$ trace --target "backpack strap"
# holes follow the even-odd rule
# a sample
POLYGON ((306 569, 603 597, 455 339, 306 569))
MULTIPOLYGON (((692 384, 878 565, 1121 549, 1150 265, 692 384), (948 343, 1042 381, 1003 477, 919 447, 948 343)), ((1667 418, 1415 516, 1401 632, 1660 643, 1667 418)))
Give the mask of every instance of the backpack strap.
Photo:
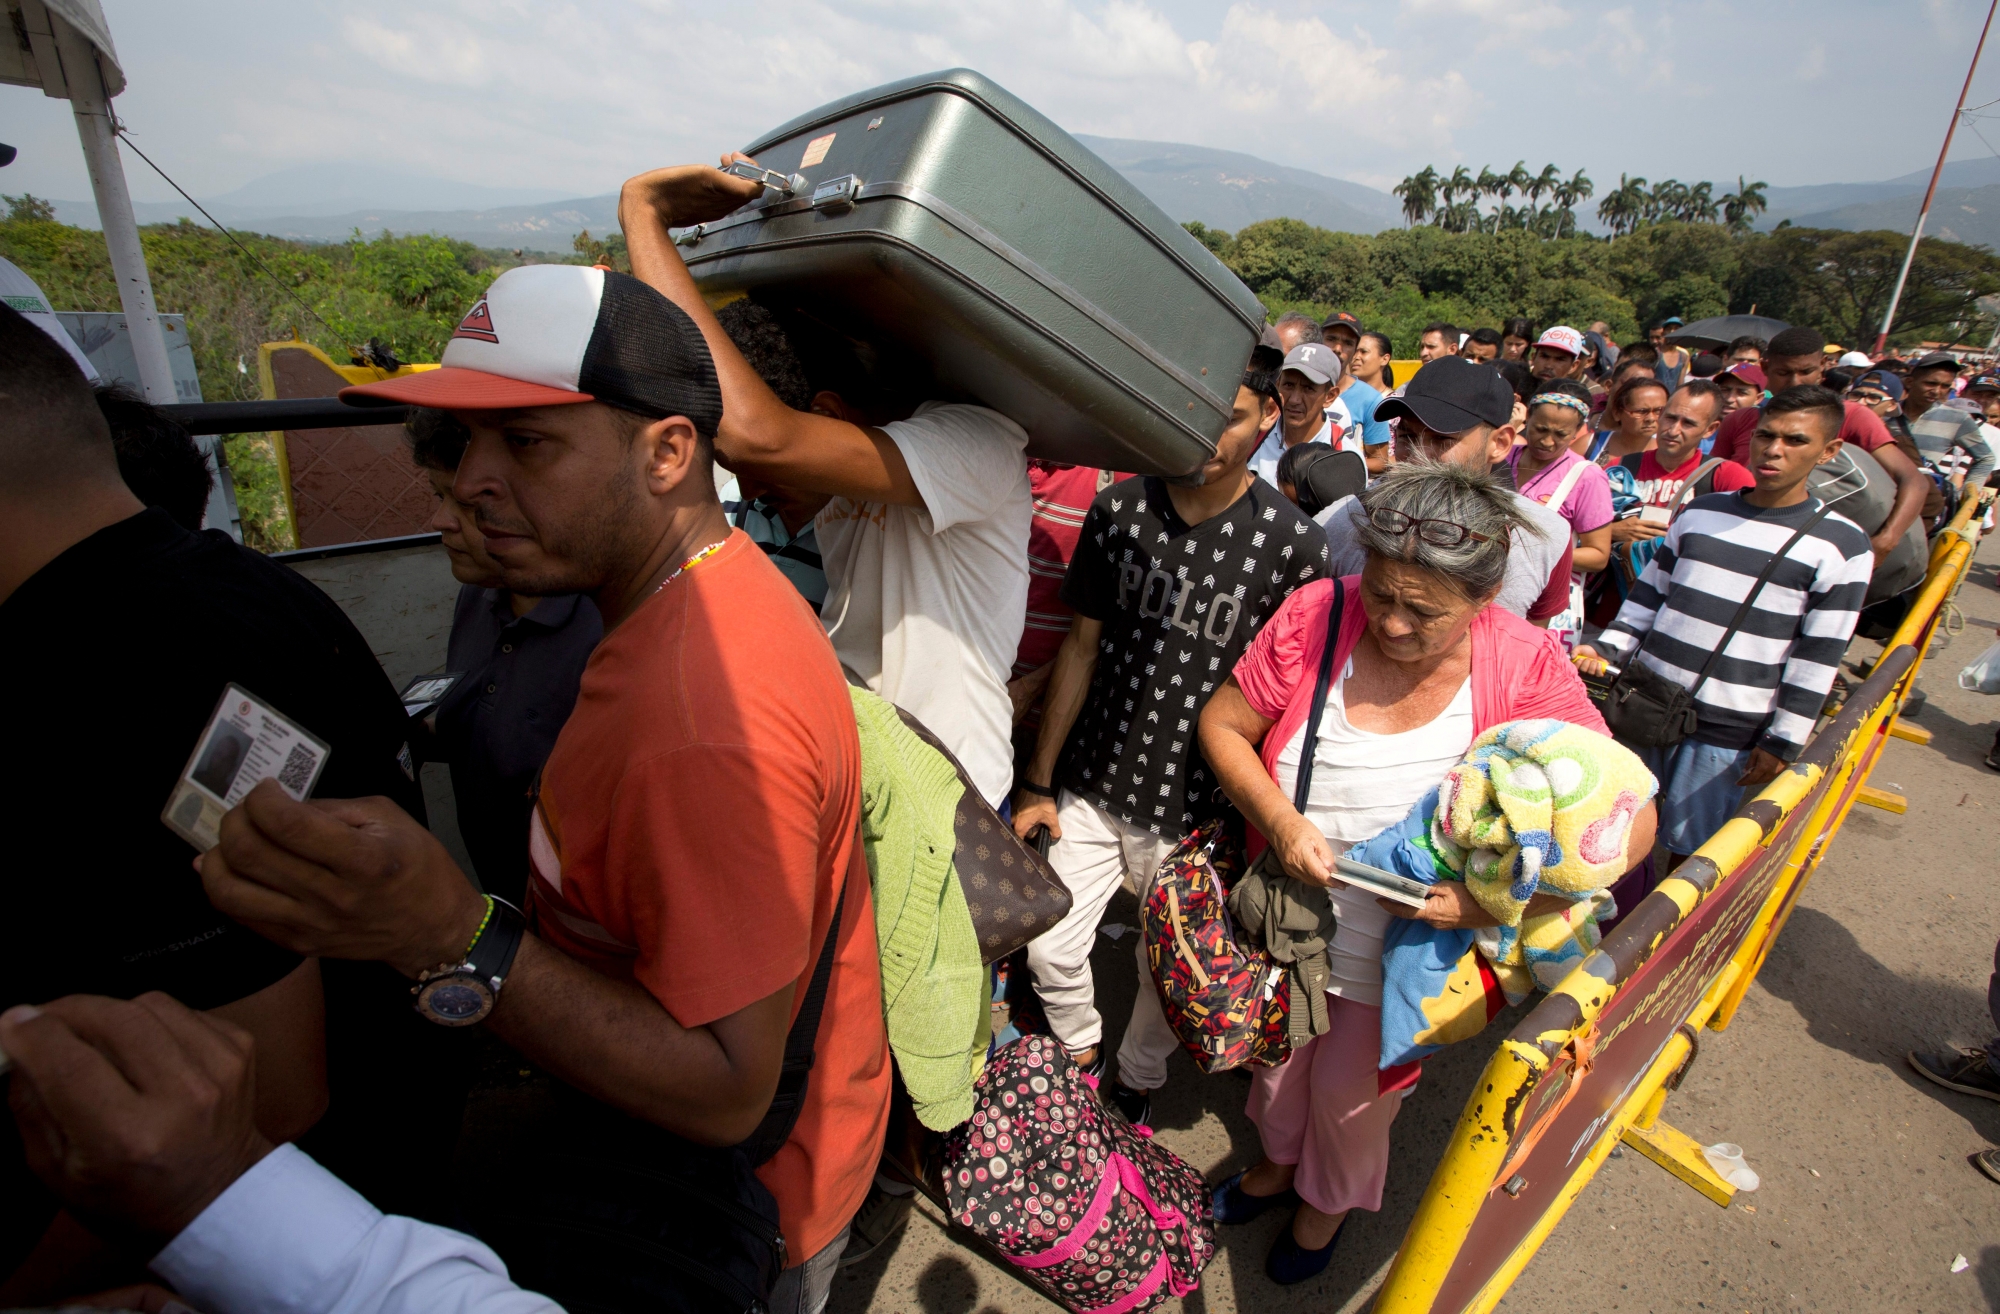
POLYGON ((1697 495, 1700 482, 1705 478, 1710 478, 1723 462, 1724 458, 1708 457, 1684 483, 1671 504, 1669 523, 1679 515, 1682 509, 1697 495))
POLYGON ((787 1034, 777 1088, 768 1110, 753 1133, 741 1144, 753 1165, 760 1165, 775 1155, 788 1139, 801 1113, 815 1059, 815 1045, 843 918, 847 876, 843 873, 841 891, 801 1007, 787 1034))
POLYGON ((1553 509, 1560 508, 1585 472, 1594 463, 1580 459, 1571 465, 1552 493, 1547 497, 1540 499, 1543 505, 1553 509))
POLYGON ((1295 808, 1303 815, 1309 798, 1311 778, 1319 726, 1330 691, 1333 666, 1339 631, 1344 611, 1344 579, 1336 575, 1325 644, 1318 669, 1312 702, 1305 728, 1293 799, 1295 808))
POLYGON ((1688 695, 1691 702, 1713 672, 1731 639, 1745 621, 1756 598, 1794 545, 1831 512, 1831 507, 1822 501, 1776 553, 1770 557, 1736 611, 1729 625, 1709 655, 1688 695))

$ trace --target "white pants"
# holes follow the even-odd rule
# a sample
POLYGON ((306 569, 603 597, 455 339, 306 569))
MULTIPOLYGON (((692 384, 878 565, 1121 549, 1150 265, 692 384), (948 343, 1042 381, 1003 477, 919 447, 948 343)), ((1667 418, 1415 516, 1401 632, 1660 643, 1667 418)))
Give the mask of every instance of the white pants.
MULTIPOLYGON (((1063 790, 1057 806, 1062 836, 1050 847, 1050 864, 1073 898, 1067 917, 1028 945, 1028 961, 1051 1031, 1073 1053, 1101 1043, 1104 1022, 1095 1005, 1090 955, 1103 912, 1121 883, 1143 902, 1162 862, 1178 841, 1122 822, 1086 799, 1063 790)), ((1133 936, 1140 986, 1118 1055, 1117 1079, 1128 1088, 1150 1090, 1165 1084, 1167 1061, 1179 1043, 1163 1015, 1141 937, 1133 936)))

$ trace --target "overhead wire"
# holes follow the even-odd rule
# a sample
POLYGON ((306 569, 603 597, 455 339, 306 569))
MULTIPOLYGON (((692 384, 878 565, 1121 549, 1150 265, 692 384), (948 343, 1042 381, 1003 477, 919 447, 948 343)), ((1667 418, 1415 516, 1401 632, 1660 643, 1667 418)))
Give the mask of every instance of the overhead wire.
POLYGON ((282 280, 259 255, 234 235, 147 155, 129 135, 122 124, 114 122, 114 130, 122 141, 234 245, 254 262, 258 268, 301 307, 329 331, 346 337, 308 302, 282 280))

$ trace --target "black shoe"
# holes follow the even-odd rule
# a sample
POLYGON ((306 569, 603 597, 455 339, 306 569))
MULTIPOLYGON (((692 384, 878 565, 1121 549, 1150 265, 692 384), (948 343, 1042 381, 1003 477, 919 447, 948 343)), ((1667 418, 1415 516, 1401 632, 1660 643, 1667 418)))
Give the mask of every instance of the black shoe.
POLYGON ((1931 1054, 1909 1053, 1906 1058, 1911 1067, 1934 1083, 1955 1091, 2000 1101, 2000 1077, 1991 1066, 1985 1050, 1958 1050, 1931 1054))
MULTIPOLYGON (((1081 1076, 1101 1081, 1107 1068, 1108 1049, 1100 1044, 1096 1058, 1088 1065, 1077 1063, 1077 1069, 1081 1076)), ((1071 1060, 1076 1061, 1076 1054, 1070 1053, 1071 1060)))
POLYGON ((1971 1161, 1976 1168, 1993 1181, 2000 1184, 2000 1149, 1990 1149, 1971 1156, 1971 1161))
POLYGON ((1321 1249, 1307 1251, 1296 1241, 1289 1221, 1279 1232, 1267 1257, 1266 1274, 1276 1285, 1287 1286, 1303 1282, 1322 1273, 1328 1265, 1347 1220, 1343 1218, 1332 1239, 1321 1249))
POLYGON ((1114 1080, 1101 1086, 1100 1090, 1128 1123, 1134 1126, 1150 1126, 1150 1092, 1132 1089, 1114 1080))
POLYGON ((900 1195, 891 1194, 878 1185, 872 1185, 850 1225, 849 1239, 837 1265, 843 1268, 863 1262, 897 1237, 913 1211, 915 1191, 900 1195))
POLYGON ((1242 1184, 1245 1173, 1240 1171, 1213 1189, 1212 1200, 1213 1215, 1218 1224, 1231 1225, 1249 1222, 1276 1205, 1287 1204, 1296 1206, 1300 1198, 1292 1188, 1270 1195, 1253 1195, 1243 1190, 1242 1184))

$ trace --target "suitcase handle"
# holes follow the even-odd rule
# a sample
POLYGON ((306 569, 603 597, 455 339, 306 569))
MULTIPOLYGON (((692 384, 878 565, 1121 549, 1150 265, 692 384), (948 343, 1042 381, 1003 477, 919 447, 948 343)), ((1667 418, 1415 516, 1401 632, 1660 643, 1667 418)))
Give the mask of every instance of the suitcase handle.
POLYGON ((789 198, 807 186, 807 180, 800 174, 787 175, 774 170, 763 169, 747 161, 738 161, 726 166, 720 166, 721 171, 736 177, 761 183, 768 189, 778 192, 781 196, 789 198))

